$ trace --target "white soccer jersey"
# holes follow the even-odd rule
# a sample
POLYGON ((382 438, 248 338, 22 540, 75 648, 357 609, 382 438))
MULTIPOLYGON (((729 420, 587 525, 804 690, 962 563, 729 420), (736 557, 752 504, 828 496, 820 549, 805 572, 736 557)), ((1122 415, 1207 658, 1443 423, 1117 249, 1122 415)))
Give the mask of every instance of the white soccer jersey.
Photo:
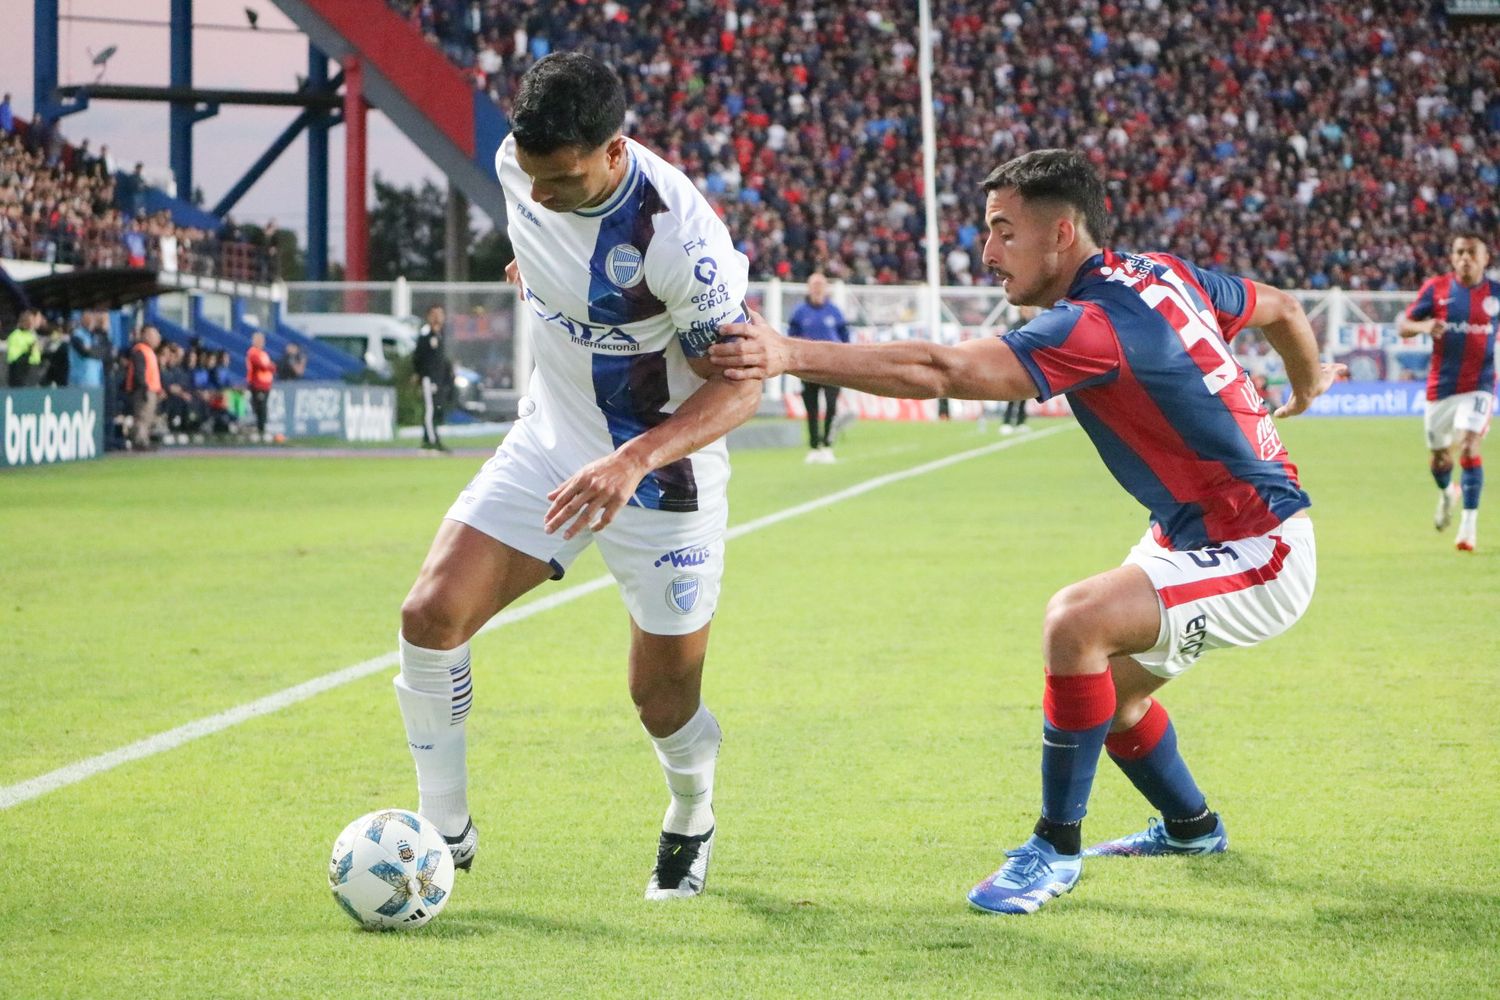
MULTIPOLYGON (((666 419, 703 382, 688 365, 685 357, 705 355, 720 325, 743 320, 749 260, 734 248, 728 229, 686 176, 645 147, 627 139, 628 171, 609 201, 593 209, 556 214, 531 200, 531 179, 518 167, 512 136, 501 143, 495 166, 507 200, 509 236, 518 262, 525 301, 537 318, 531 325, 536 366, 528 391, 536 409, 520 423, 562 479, 666 419)), ((723 500, 729 472, 726 448, 722 440, 646 476, 631 503, 664 511, 692 511, 723 500)))

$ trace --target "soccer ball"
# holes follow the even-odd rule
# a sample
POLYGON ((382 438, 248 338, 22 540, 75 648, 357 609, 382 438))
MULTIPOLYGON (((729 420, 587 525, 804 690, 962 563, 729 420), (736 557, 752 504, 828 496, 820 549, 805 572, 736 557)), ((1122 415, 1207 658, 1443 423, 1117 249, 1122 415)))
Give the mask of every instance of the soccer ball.
POLYGON ((367 930, 419 927, 438 914, 451 896, 455 875, 453 860, 444 838, 435 825, 412 811, 388 809, 370 813, 350 823, 335 841, 327 875, 336 902, 358 924, 367 930))

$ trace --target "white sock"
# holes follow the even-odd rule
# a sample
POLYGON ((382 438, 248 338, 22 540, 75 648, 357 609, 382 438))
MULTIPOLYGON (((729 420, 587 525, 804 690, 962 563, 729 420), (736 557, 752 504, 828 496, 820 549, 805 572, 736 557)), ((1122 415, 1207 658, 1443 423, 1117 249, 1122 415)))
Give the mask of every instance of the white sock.
POLYGON ((472 685, 468 642, 452 650, 435 650, 414 646, 399 636, 401 672, 393 681, 418 777, 419 813, 436 824, 441 833, 452 837, 462 833, 468 821, 465 720, 472 704, 472 685))
POLYGON ((716 759, 721 739, 721 730, 715 718, 701 703, 695 715, 676 732, 664 738, 651 737, 672 798, 663 821, 663 831, 690 836, 702 835, 713 827, 712 792, 716 759))
POLYGON ((1475 533, 1477 526, 1477 508, 1464 508, 1461 513, 1461 519, 1459 529, 1459 534, 1470 535, 1475 533))

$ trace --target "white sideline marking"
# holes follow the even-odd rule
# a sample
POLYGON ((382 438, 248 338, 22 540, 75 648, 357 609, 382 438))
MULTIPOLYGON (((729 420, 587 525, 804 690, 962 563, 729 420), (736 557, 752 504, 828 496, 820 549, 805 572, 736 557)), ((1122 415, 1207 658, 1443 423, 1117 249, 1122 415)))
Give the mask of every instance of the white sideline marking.
MULTIPOLYGON (((11 786, 0 787, 0 812, 130 762, 161 753, 259 716, 269 714, 398 664, 398 653, 391 652, 324 675, 211 716, 205 717, 125 746, 62 767, 11 786)), ((938 459, 897 472, 878 476, 819 498, 729 528, 725 539, 736 538, 889 485, 1064 431, 1077 425, 1067 423, 938 459)), ((479 630, 476 636, 560 606, 613 584, 613 577, 603 575, 498 614, 479 630)))

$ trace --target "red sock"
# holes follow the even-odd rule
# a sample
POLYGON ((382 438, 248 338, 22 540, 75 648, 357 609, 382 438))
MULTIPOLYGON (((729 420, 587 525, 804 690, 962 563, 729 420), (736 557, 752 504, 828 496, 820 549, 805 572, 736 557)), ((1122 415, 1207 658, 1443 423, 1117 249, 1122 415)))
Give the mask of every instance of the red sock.
POLYGON ((1047 675, 1043 704, 1046 720, 1058 729, 1072 731, 1091 729, 1112 719, 1116 705, 1114 685, 1110 671, 1081 675, 1047 675))
POLYGON ((1160 742, 1169 725, 1169 717, 1164 707, 1153 699, 1147 711, 1136 724, 1126 730, 1110 734, 1105 741, 1106 748, 1113 757, 1123 760, 1138 760, 1150 754, 1160 742))

